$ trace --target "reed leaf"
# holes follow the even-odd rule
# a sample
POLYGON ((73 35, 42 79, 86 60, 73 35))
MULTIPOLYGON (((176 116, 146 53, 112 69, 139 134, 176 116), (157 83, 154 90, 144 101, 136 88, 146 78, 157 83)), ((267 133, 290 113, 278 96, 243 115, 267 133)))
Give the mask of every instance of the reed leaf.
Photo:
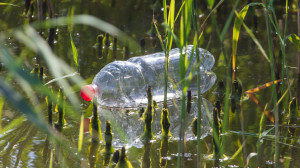
POLYGON ((27 102, 24 97, 20 94, 14 91, 14 89, 9 86, 1 76, 0 79, 0 91, 1 93, 11 105, 27 117, 27 119, 37 126, 39 128, 49 135, 54 135, 53 130, 51 130, 47 124, 37 113, 27 102))
POLYGON ((207 4, 209 9, 212 9, 213 6, 215 1, 213 0, 207 0, 207 4))
POLYGON ((71 46, 72 48, 73 58, 77 71, 79 71, 78 58, 78 54, 77 49, 73 41, 73 39, 71 34, 70 32, 70 36, 71 46))
POLYGON ((247 13, 249 6, 248 4, 247 6, 246 6, 238 13, 239 17, 237 18, 235 18, 233 29, 232 44, 232 69, 235 70, 236 68, 236 60, 237 48, 238 38, 239 40, 240 29, 242 25, 243 21, 247 13), (241 20, 242 18, 243 20, 241 20))
POLYGON ((178 12, 177 13, 177 14, 175 18, 175 22, 176 22, 181 13, 182 10, 185 4, 185 1, 183 1, 178 12))
POLYGON ((297 48, 299 52, 300 50, 300 38, 295 34, 291 34, 287 36, 286 36, 284 40, 285 42, 287 38, 292 44, 294 44, 297 48))
POLYGON ((235 11, 235 9, 236 9, 239 2, 239 0, 236 0, 233 8, 230 13, 229 17, 228 17, 224 26, 221 33, 219 39, 220 37, 220 41, 223 41, 227 32, 229 27, 234 15, 235 11))
POLYGON ((5 100, 1 95, 0 98, 0 134, 2 130, 2 114, 3 108, 5 101, 5 100))
MULTIPOLYGON (((265 2, 265 13, 267 32, 268 41, 268 45, 270 61, 271 80, 274 81, 275 81, 275 71, 274 67, 276 63, 273 58, 273 54, 274 54, 273 50, 272 41, 272 37, 271 32, 272 34, 271 26, 270 22, 271 18, 269 14, 270 8, 272 11, 273 5, 273 1, 271 0, 271 1, 265 2)), ((278 125, 279 127, 279 121, 278 106, 276 106, 277 98, 277 94, 275 85, 272 85, 272 96, 274 107, 273 106, 274 110, 275 122, 274 121, 275 127, 275 148, 274 146, 275 154, 275 168, 279 166, 279 147, 278 143, 279 131, 278 125)))
POLYGON ((170 28, 171 29, 166 29, 168 37, 168 42, 166 48, 168 48, 168 50, 171 50, 172 46, 173 37, 172 35, 174 27, 175 19, 174 21, 175 9, 175 0, 171 0, 169 9, 168 20, 168 24, 170 28))
MULTIPOLYGON (((202 35, 204 27, 207 21, 207 20, 214 12, 224 1, 225 0, 220 0, 210 12, 202 23, 200 27, 200 35, 202 35)), ((199 39, 200 41, 200 36, 199 39)))
POLYGON ((22 124, 24 120, 24 117, 22 116, 20 116, 16 118, 9 122, 4 128, 0 130, 0 134, 2 134, 6 132, 12 130, 10 129, 14 129, 16 128, 22 124))
POLYGON ((257 153, 251 152, 253 153, 250 153, 247 157, 247 163, 246 161, 247 165, 246 163, 245 167, 248 167, 250 160, 252 157, 257 156, 257 153))
POLYGON ((9 3, 2 3, 4 2, 0 3, 0 6, 13 6, 20 7, 20 6, 9 3))
MULTIPOLYGON (((15 36, 22 42, 33 50, 40 53, 41 55, 44 59, 50 72, 54 78, 61 78, 65 74, 69 74, 73 73, 73 70, 62 60, 55 55, 50 48, 45 40, 39 36, 35 30, 31 27, 29 26, 24 28, 25 30, 24 32, 20 31, 15 31, 15 36)), ((74 93, 71 86, 66 79, 62 79, 57 81, 57 84, 61 87, 63 87, 66 94, 71 103, 73 108, 75 108, 75 111, 79 111, 79 101, 77 97, 74 93)), ((70 78, 75 84, 79 85, 83 85, 85 84, 83 80, 78 76, 79 77, 70 78)), ((79 114, 74 113, 79 119, 79 114)))
POLYGON ((245 142, 247 141, 244 141, 243 143, 238 149, 232 156, 230 159, 232 160, 235 159, 245 146, 245 142))
POLYGON ((78 142, 78 152, 81 152, 83 142, 84 130, 84 116, 82 113, 80 121, 79 135, 78 142))
POLYGON ((157 27, 156 22, 153 22, 154 26, 156 30, 157 34, 158 37, 163 50, 164 52, 166 50, 164 44, 163 39, 162 41, 161 35, 157 27))

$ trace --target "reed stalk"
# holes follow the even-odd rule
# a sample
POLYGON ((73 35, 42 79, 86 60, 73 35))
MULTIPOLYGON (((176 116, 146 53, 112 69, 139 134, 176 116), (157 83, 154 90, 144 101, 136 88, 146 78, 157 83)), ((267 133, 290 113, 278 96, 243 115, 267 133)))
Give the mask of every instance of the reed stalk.
POLYGON ((52 127, 52 120, 53 122, 52 115, 52 110, 53 104, 51 98, 46 97, 46 99, 48 110, 48 122, 52 127))
POLYGON ((220 128, 218 114, 219 113, 217 108, 214 108, 213 111, 213 137, 214 153, 214 157, 215 161, 214 165, 215 167, 219 167, 220 159, 220 144, 219 146, 220 142, 220 128))
POLYGON ((173 35, 174 22, 175 22, 174 18, 175 12, 175 0, 171 0, 170 2, 169 9, 168 11, 167 8, 166 0, 163 0, 164 16, 164 24, 168 26, 165 26, 164 31, 166 36, 164 44, 162 41, 161 41, 165 55, 165 60, 164 79, 164 100, 163 107, 166 108, 167 108, 167 101, 168 83, 168 78, 169 60, 169 52, 172 47, 173 35))
POLYGON ((147 108, 143 115, 144 120, 145 124, 143 136, 142 134, 141 138, 142 140, 147 141, 149 141, 154 138, 152 130, 153 114, 154 110, 153 103, 153 97, 152 93, 151 86, 148 86, 147 90, 147 94, 148 102, 147 108))
POLYGON ((102 52, 103 44, 103 35, 101 34, 97 36, 97 40, 96 45, 97 43, 97 55, 100 60, 102 58, 103 50, 102 52))
MULTIPOLYGON (((271 29, 270 16, 270 9, 268 8, 273 8, 273 0, 264 1, 264 0, 263 1, 265 5, 265 14, 267 31, 268 43, 269 52, 270 64, 271 76, 271 80, 272 80, 274 84, 275 79, 274 63, 273 58, 273 53, 271 29)), ((276 87, 273 83, 272 88, 273 102, 275 118, 275 159, 275 167, 278 167, 279 155, 279 147, 278 142, 279 138, 279 121, 278 106, 276 105, 277 99, 276 87)))
POLYGON ((93 100, 93 115, 91 119, 90 126, 90 132, 92 139, 93 142, 97 142, 102 141, 102 137, 101 126, 100 128, 101 123, 99 117, 97 107, 97 97, 94 97, 93 100))
POLYGON ((87 152, 89 162, 90 168, 96 168, 97 166, 97 162, 99 158, 99 152, 100 144, 97 142, 91 142, 88 148, 88 154, 87 152))
POLYGON ((167 138, 171 136, 170 130, 170 126, 169 115, 168 109, 163 108, 161 114, 161 121, 162 131, 162 135, 163 139, 164 137, 168 137, 167 138))
POLYGON ((168 160, 167 158, 166 160, 169 149, 169 142, 168 137, 162 137, 161 141, 161 145, 159 150, 160 154, 160 166, 162 167, 166 167, 167 165, 167 160, 168 160))
POLYGON ((186 99, 185 95, 188 89, 188 83, 189 83, 186 78, 186 71, 189 66, 187 52, 186 53, 188 43, 188 39, 190 32, 190 26, 192 22, 193 8, 193 1, 191 0, 184 0, 185 5, 184 6, 181 13, 180 20, 180 55, 179 64, 181 84, 182 87, 181 104, 180 127, 178 149, 177 168, 182 167, 183 167, 183 163, 181 159, 183 156, 184 129, 185 122, 186 108, 186 99))
POLYGON ((110 121, 107 120, 105 126, 106 124, 105 129, 104 136, 105 142, 105 146, 103 150, 101 151, 103 158, 104 156, 103 166, 108 166, 108 165, 110 161, 110 157, 112 153, 113 155, 114 149, 112 145, 113 137, 113 136, 111 128, 111 124, 110 121))
POLYGON ((127 156, 125 149, 125 147, 122 147, 120 156, 119 161, 116 166, 116 168, 133 168, 130 162, 128 161, 127 156))
MULTIPOLYGON (((231 80, 231 68, 227 52, 224 46, 224 39, 229 27, 234 15, 234 12, 237 7, 238 3, 239 5, 239 0, 236 0, 234 4, 233 8, 230 13, 226 22, 221 32, 220 31, 219 29, 215 18, 213 14, 212 21, 216 28, 216 32, 219 38, 220 43, 221 47, 221 51, 223 55, 225 62, 226 67, 226 71, 227 77, 226 75, 225 94, 224 109, 223 122, 222 133, 225 134, 226 134, 228 130, 229 112, 229 106, 230 90, 232 81, 231 80)), ((224 147, 227 143, 226 138, 226 137, 221 138, 224 145, 221 146, 220 152, 220 156, 222 156, 224 151, 224 147)))
MULTIPOLYGON (((297 98, 299 103, 300 101, 300 52, 298 49, 297 54, 297 62, 298 60, 297 69, 297 74, 298 78, 297 85, 297 98)), ((298 0, 297 3, 297 22, 298 30, 297 28, 298 37, 300 37, 300 0, 298 0)))
POLYGON ((57 106, 58 110, 58 120, 56 124, 55 123, 55 127, 58 131, 62 132, 63 128, 65 124, 65 100, 64 89, 62 88, 60 88, 59 94, 57 102, 58 102, 57 106))
MULTIPOLYGON (((197 96, 198 94, 197 102, 197 106, 198 108, 196 124, 197 131, 195 131, 197 136, 197 167, 200 168, 201 166, 201 124, 202 115, 201 108, 201 99, 202 99, 200 95, 201 95, 201 80, 200 67, 201 63, 199 49, 200 48, 199 44, 199 40, 201 36, 201 34, 199 37, 198 31, 198 20, 199 22, 198 15, 198 1, 195 1, 194 4, 193 23, 194 40, 194 46, 196 53, 196 61, 197 65, 196 67, 197 85, 197 96)), ((202 34, 202 32, 199 33, 202 34)))

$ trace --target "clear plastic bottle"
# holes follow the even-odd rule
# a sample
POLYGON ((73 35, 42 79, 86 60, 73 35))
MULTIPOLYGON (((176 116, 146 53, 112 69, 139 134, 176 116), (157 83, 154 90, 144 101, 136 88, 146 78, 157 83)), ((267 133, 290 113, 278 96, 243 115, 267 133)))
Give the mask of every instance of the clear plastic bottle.
MULTIPOLYGON (((164 89, 164 79, 165 57, 164 51, 152 54, 131 58, 126 61, 115 61, 105 66, 95 77, 91 85, 84 86, 81 91, 81 95, 84 100, 89 101, 92 99, 95 94, 98 96, 100 105, 112 107, 136 107, 139 105, 147 102, 146 93, 146 88, 149 84, 152 87, 153 99, 158 102, 163 101, 164 89)), ((180 50, 177 48, 169 51, 169 81, 173 81, 168 83, 168 99, 180 97, 182 90, 180 82, 179 64, 180 50)), ((203 93, 213 86, 216 80, 216 76, 211 70, 212 67, 215 61, 213 55, 207 50, 199 48, 201 63, 200 67, 201 85, 201 93, 203 93)), ((191 90, 193 95, 197 94, 197 81, 195 72, 189 86, 189 90, 191 90)), ((194 52, 190 66, 187 71, 186 76, 191 72, 193 66, 196 67, 196 55, 194 52)), ((189 59, 191 55, 193 46, 189 45, 186 51, 189 59)))

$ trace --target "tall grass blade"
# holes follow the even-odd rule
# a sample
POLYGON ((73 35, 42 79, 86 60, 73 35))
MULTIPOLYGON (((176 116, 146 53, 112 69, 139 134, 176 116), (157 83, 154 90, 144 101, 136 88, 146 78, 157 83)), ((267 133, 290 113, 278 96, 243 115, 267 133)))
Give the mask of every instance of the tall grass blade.
POLYGON ((246 163, 245 167, 248 167, 250 160, 252 157, 257 156, 257 153, 251 152, 253 153, 250 153, 247 157, 247 163, 246 161, 247 165, 246 163))
POLYGON ((85 115, 81 114, 80 125, 79 131, 78 146, 78 152, 81 152, 83 140, 84 128, 84 116, 85 115))
POLYGON ((213 6, 215 1, 213 0, 207 0, 207 4, 209 9, 212 9, 213 6))
POLYGON ((0 3, 0 6, 14 6, 18 7, 20 6, 9 3, 0 3))
POLYGON ((177 167, 183 167, 183 163, 181 159, 183 156, 183 145, 184 135, 185 115, 186 106, 185 103, 185 96, 187 89, 188 83, 185 78, 186 76, 186 71, 189 66, 188 63, 187 54, 188 53, 183 51, 183 49, 186 50, 187 49, 188 39, 191 27, 192 20, 193 14, 193 1, 191 0, 185 0, 185 5, 182 12, 181 11, 180 26, 180 47, 179 45, 180 53, 179 65, 180 77, 181 83, 183 88, 181 98, 181 106, 180 127, 178 147, 177 167))
POLYGON ((174 21, 176 22, 181 13, 182 10, 185 4, 185 1, 183 1, 179 10, 177 13, 177 14, 174 21))
MULTIPOLYGON (((31 27, 27 26, 29 27, 24 28, 26 32, 17 31, 15 32, 15 36, 26 45, 36 52, 39 52, 44 59, 47 65, 50 72, 54 78, 60 78, 66 74, 70 74, 74 71, 63 61, 56 56, 54 54, 49 46, 45 40, 39 36, 35 30, 31 27)), ((71 86, 66 79, 62 79, 57 81, 57 84, 62 87, 63 87, 66 94, 71 103, 73 108, 75 108, 75 111, 80 111, 79 108, 79 101, 77 97, 74 93, 71 86)), ((71 78, 71 79, 75 84, 79 85, 83 85, 84 81, 78 76, 79 77, 71 78)), ((78 117, 79 119, 79 115, 77 112, 78 117)))
MULTIPOLYGON (((233 29, 232 44, 232 67, 233 73, 236 69, 236 60, 237 48, 238 38, 239 40, 240 29, 242 25, 242 23, 246 15, 249 7, 249 5, 246 6, 240 11, 238 15, 240 16, 237 18, 235 18, 233 29), (243 20, 240 20, 241 17, 243 20)), ((233 82, 236 79, 232 79, 233 82)))
MULTIPOLYGON (((274 67, 276 63, 273 60, 273 53, 271 29, 270 17, 269 12, 271 7, 272 10, 273 6, 273 1, 271 0, 272 1, 265 2, 265 14, 267 31, 268 39, 268 45, 269 51, 270 63, 271 77, 272 81, 275 81, 275 71, 274 67)), ((275 119, 275 168, 279 166, 279 148, 278 144, 279 128, 279 120, 278 107, 276 104, 277 100, 277 96, 276 89, 275 85, 272 85, 272 90, 273 100, 275 119)))
POLYGON ((219 38, 220 38, 220 41, 223 41, 227 32, 229 27, 234 15, 235 9, 236 9, 239 2, 239 0, 236 0, 233 8, 230 13, 229 17, 228 17, 226 22, 223 28, 219 38))
POLYGON ((49 127, 47 124, 35 111, 26 101, 23 96, 13 90, 5 81, 1 76, 0 78, 0 93, 6 98, 7 102, 8 102, 14 107, 26 116, 28 120, 29 120, 39 128, 48 134, 52 136, 53 132, 49 127))
POLYGON ((78 54, 77 49, 73 41, 73 39, 71 33, 70 34, 70 39, 72 48, 73 58, 77 71, 79 72, 78 58, 78 54))
POLYGON ((5 100, 1 95, 0 98, 0 134, 2 130, 2 114, 3 108, 5 101, 5 100))
POLYGON ((47 82, 45 85, 50 85, 50 84, 59 80, 66 79, 66 78, 70 78, 74 77, 79 76, 79 73, 77 72, 75 72, 64 76, 53 79, 47 82))
MULTIPOLYGON (((202 34, 203 30, 208 18, 210 18, 210 17, 214 12, 224 1, 225 0, 220 0, 210 12, 202 23, 200 27, 200 36, 202 34)), ((199 39, 200 41, 200 38, 199 39)))
POLYGON ((0 130, 0 134, 5 133, 5 132, 10 130, 16 128, 22 124, 24 120, 24 118, 25 117, 22 116, 18 117, 8 123, 4 128, 0 130))
POLYGON ((174 27, 175 19, 174 21, 175 9, 175 0, 171 0, 169 10, 168 20, 168 24, 171 29, 170 28, 171 32, 168 32, 168 29, 166 29, 167 33, 168 41, 168 43, 166 43, 167 47, 165 47, 169 50, 171 50, 172 46, 173 37, 172 35, 174 27))
POLYGON ((163 50, 164 52, 166 50, 164 44, 163 40, 162 39, 161 35, 157 27, 156 22, 153 23, 153 24, 156 30, 157 34, 158 37, 163 50))
MULTIPOLYGON (((297 56, 297 70, 298 68, 297 73, 298 77, 297 88, 297 97, 299 103, 300 101, 300 81, 299 83, 300 79, 300 52, 298 49, 297 56)), ((300 0, 298 0, 297 3, 297 33, 299 37, 300 35, 300 0)))
POLYGON ((50 168, 54 167, 53 166, 53 148, 50 153, 49 167, 50 168))
POLYGON ((299 52, 300 50, 300 38, 295 34, 291 34, 287 36, 286 36, 284 40, 285 42, 287 38, 292 44, 294 44, 297 48, 299 52))
POLYGON ((245 146, 245 142, 247 141, 244 141, 243 143, 238 149, 232 156, 230 159, 232 160, 236 158, 237 157, 240 152, 241 154, 241 152, 245 146))

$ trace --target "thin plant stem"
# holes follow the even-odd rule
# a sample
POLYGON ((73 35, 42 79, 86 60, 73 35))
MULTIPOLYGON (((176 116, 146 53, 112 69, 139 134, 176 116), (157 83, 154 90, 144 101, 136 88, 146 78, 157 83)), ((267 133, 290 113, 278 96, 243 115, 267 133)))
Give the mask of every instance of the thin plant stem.
POLYGON ((196 70, 197 80, 197 93, 198 97, 197 102, 198 111, 197 129, 197 167, 200 168, 201 166, 201 138, 201 121, 202 117, 201 108, 201 91, 200 84, 201 86, 200 68, 201 61, 200 58, 199 47, 200 47, 197 39, 198 35, 197 31, 198 29, 198 16, 198 1, 195 1, 194 6, 193 25, 195 37, 194 40, 194 46, 196 46, 195 51, 196 49, 197 72, 196 70))
MULTIPOLYGON (((269 53, 271 69, 271 79, 274 83, 275 79, 274 63, 273 58, 273 50, 272 43, 270 19, 269 12, 269 6, 273 7, 273 1, 268 1, 268 3, 263 0, 263 1, 265 4, 265 12, 266 22, 268 41, 269 53)), ((278 138, 279 120, 278 109, 276 104, 277 100, 276 86, 273 83, 272 88, 273 102, 275 114, 275 167, 278 167, 279 153, 278 138)))
POLYGON ((186 70, 188 67, 187 52, 183 53, 183 49, 187 50, 188 37, 189 35, 193 9, 192 8, 193 1, 191 0, 185 0, 185 5, 182 12, 181 11, 180 26, 180 57, 179 64, 180 74, 180 78, 182 82, 182 87, 183 87, 182 91, 181 100, 181 108, 180 125, 180 129, 178 147, 178 149, 177 168, 183 167, 183 163, 181 159, 183 156, 183 147, 184 133, 185 117, 186 111, 185 113, 186 108, 185 101, 185 94, 188 88, 186 78, 186 70))
MULTIPOLYGON (((298 68, 296 69, 298 69, 297 74, 298 78, 297 87, 297 93, 298 103, 300 100, 300 53, 298 49, 297 53, 297 57, 298 65, 297 63, 298 68)), ((298 0, 297 3, 297 22, 298 30, 297 28, 298 34, 298 38, 300 35, 300 0, 298 0)))

